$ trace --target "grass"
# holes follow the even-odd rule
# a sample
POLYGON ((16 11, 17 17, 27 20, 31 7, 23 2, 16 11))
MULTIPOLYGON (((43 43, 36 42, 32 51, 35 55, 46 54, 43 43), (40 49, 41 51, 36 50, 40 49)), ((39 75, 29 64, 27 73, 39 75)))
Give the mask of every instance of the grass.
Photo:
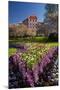
POLYGON ((9 53, 8 51, 9 55, 10 56, 16 53, 17 49, 15 48, 9 48, 9 53))
POLYGON ((46 42, 47 41, 47 37, 23 37, 25 38, 21 37, 23 38, 13 38, 9 40, 9 43, 12 44, 17 44, 21 42, 27 43, 27 42, 31 43, 29 42, 41 42, 39 43, 46 42))

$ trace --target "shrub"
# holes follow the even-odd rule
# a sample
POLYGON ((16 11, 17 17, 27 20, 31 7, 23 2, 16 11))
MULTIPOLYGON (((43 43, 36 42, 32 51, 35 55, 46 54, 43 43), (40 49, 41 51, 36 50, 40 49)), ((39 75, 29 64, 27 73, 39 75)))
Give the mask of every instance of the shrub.
POLYGON ((48 37, 48 41, 58 41, 58 33, 51 33, 48 37))

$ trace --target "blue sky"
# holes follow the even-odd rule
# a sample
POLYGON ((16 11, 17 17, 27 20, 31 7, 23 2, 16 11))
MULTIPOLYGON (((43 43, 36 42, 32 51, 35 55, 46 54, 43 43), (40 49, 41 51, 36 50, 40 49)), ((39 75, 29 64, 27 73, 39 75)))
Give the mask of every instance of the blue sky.
POLYGON ((29 16, 32 15, 36 15, 38 19, 38 21, 42 22, 44 19, 45 8, 45 4, 35 3, 31 3, 21 2, 9 1, 9 21, 10 25, 12 23, 17 23, 21 22, 29 16))

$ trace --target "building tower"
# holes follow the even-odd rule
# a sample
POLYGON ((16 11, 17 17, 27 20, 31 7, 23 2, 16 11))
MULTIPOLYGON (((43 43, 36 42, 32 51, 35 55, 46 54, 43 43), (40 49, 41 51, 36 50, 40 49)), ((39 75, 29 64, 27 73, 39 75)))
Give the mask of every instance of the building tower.
POLYGON ((37 21, 37 17, 35 16, 30 16, 24 20, 23 23, 24 24, 30 29, 31 29, 35 30, 36 28, 37 21))

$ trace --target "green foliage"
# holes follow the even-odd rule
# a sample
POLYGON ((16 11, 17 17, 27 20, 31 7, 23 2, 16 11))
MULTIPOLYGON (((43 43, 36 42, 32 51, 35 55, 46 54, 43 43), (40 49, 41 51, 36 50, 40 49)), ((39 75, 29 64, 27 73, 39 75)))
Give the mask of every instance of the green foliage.
POLYGON ((9 56, 10 56, 16 53, 17 49, 15 48, 9 48, 9 56))
POLYGON ((51 33, 48 38, 48 41, 58 41, 58 34, 54 33, 51 33))
MULTIPOLYGON (((56 33, 54 32, 58 33, 58 4, 46 4, 45 9, 46 9, 44 22, 46 23, 48 32, 48 36, 50 33, 56 33)), ((55 38, 54 36, 50 35, 49 38, 50 36, 49 40, 49 42, 51 38, 51 42, 52 41, 57 41, 58 38, 55 38), (51 36, 52 36, 52 37, 51 37, 51 36)))

